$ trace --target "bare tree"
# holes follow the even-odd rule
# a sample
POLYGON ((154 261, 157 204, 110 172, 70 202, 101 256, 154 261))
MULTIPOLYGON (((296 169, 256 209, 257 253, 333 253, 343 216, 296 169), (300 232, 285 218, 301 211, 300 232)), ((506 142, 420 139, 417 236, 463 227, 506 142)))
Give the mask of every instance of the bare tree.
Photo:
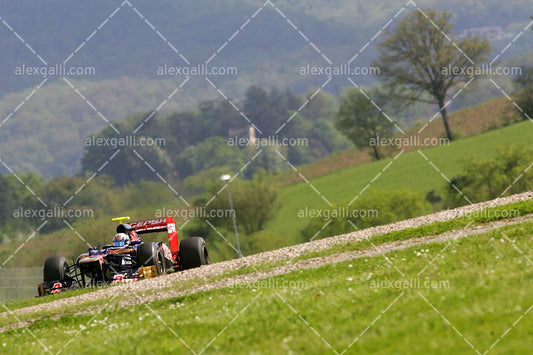
POLYGON ((381 77, 388 85, 391 90, 392 95, 408 104, 418 101, 437 104, 441 114, 448 139, 453 140, 453 135, 449 125, 446 107, 446 101, 449 90, 461 83, 465 83, 477 75, 479 63, 486 61, 491 48, 489 41, 478 37, 453 39, 452 26, 449 13, 429 9, 412 12, 406 18, 399 22, 393 32, 388 32, 386 39, 379 43, 379 58, 372 64, 379 67, 381 77))

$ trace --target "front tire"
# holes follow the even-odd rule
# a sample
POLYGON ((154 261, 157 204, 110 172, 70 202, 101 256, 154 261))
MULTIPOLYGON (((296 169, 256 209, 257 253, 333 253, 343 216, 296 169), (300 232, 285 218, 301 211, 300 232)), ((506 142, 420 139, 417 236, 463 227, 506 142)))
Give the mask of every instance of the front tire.
POLYGON ((164 258, 163 253, 161 249, 157 243, 146 242, 138 246, 137 251, 137 262, 139 267, 147 266, 151 266, 155 265, 157 270, 158 275, 162 275, 166 273, 166 267, 164 258))
POLYGON ((191 237, 186 239, 185 239, 180 242, 180 264, 183 269, 188 269, 210 264, 210 261, 207 249, 205 240, 200 237, 191 237))
POLYGON ((64 257, 58 256, 54 256, 52 257, 48 257, 45 261, 43 272, 43 278, 44 282, 49 282, 54 281, 65 280, 67 274, 68 266, 67 261, 64 257))

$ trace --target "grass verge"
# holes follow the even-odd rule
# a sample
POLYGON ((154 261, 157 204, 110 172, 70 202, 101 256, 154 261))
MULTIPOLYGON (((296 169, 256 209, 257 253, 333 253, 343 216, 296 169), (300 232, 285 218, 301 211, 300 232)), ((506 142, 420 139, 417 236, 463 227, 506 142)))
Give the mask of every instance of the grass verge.
POLYGON ((526 353, 533 333, 533 319, 525 313, 531 308, 532 272, 527 260, 516 248, 526 252, 533 248, 533 223, 529 222, 502 228, 513 243, 506 242, 497 231, 445 243, 430 244, 390 253, 386 257, 363 258, 296 272, 246 286, 228 288, 168 299, 128 308, 116 308, 113 303, 93 315, 66 314, 58 319, 45 319, 34 322, 26 329, 13 330, 0 334, 0 346, 17 353, 31 353, 42 350, 41 342, 52 351, 84 353, 103 353, 112 350, 136 354, 167 351, 218 353, 255 352, 288 352, 325 353, 334 349, 340 353, 346 348, 355 353, 471 353, 474 348, 482 353, 496 343, 490 353, 526 353))
MULTIPOLYGON (((374 236, 370 239, 335 245, 331 248, 316 252, 310 252, 291 259, 290 262, 295 262, 350 251, 369 249, 387 243, 441 234, 450 231, 477 226, 504 219, 508 216, 518 217, 533 214, 533 200, 527 200, 502 206, 487 208, 478 212, 447 221, 435 223, 374 236)), ((195 279, 184 282, 175 283, 171 286, 153 290, 142 291, 138 294, 148 295, 168 290, 185 290, 193 286, 203 285, 227 278, 235 277, 260 271, 267 272, 281 265, 287 264, 288 260, 284 259, 274 262, 267 262, 248 266, 204 279, 195 279)), ((10 310, 51 302, 56 300, 79 295, 94 291, 94 289, 81 289, 45 297, 22 300, 5 303, 6 308, 10 310)), ((10 322, 5 319, 0 321, 0 327, 10 322)), ((60 314, 60 310, 47 314, 52 315, 60 314)), ((84 303, 84 307, 90 306, 92 302, 84 303)), ((31 319, 31 315, 21 317, 31 319)))

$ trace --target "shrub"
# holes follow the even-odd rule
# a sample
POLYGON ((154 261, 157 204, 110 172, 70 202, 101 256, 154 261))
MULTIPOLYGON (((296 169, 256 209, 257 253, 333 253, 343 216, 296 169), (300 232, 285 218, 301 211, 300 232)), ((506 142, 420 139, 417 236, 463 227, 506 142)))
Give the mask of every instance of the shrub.
POLYGON ((515 147, 499 147, 497 155, 494 159, 481 160, 474 158, 465 159, 463 163, 463 174, 455 177, 444 187, 444 203, 445 207, 451 208, 467 204, 467 199, 473 202, 478 202, 492 199, 502 196, 509 195, 525 191, 533 188, 533 170, 530 165, 533 158, 533 148, 522 145, 515 147))
POLYGON ((356 230, 389 223, 414 217, 430 212, 430 207, 428 203, 424 201, 423 197, 409 191, 403 190, 396 191, 379 191, 367 192, 364 194, 352 204, 344 203, 329 209, 331 212, 327 216, 324 212, 322 217, 313 218, 301 233, 305 242, 313 238, 319 238, 351 232, 356 230), (321 230, 328 221, 332 221, 322 230, 321 230))

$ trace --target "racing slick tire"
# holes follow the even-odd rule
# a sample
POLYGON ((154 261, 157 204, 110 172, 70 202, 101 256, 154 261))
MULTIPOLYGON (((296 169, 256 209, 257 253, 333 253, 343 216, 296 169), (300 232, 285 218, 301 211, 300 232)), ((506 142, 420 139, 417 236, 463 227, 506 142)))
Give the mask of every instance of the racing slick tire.
POLYGON ((210 261, 207 249, 205 240, 200 237, 191 237, 186 239, 185 239, 180 242, 180 261, 182 269, 188 269, 210 264, 210 261))
POLYGON ((157 270, 158 275, 162 275, 166 273, 166 266, 164 256, 162 251, 158 244, 150 242, 146 242, 138 246, 137 251, 137 262, 139 267, 146 266, 150 266, 155 265, 157 270))
POLYGON ((66 279, 68 267, 67 261, 64 257, 58 256, 48 257, 45 261, 43 271, 43 278, 44 282, 48 282, 62 280, 66 279))

